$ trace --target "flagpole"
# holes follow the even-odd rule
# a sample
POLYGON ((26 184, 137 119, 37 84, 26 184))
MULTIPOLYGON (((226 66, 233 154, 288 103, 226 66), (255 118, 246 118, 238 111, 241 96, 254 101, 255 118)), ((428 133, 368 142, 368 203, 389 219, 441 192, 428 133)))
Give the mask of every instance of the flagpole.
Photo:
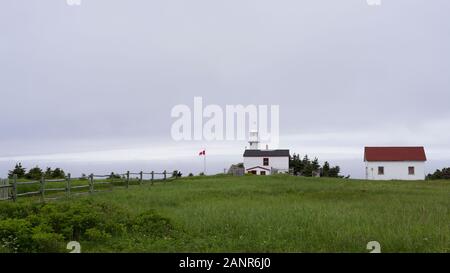
POLYGON ((204 149, 205 153, 204 151, 204 173, 206 176, 206 149, 204 149))

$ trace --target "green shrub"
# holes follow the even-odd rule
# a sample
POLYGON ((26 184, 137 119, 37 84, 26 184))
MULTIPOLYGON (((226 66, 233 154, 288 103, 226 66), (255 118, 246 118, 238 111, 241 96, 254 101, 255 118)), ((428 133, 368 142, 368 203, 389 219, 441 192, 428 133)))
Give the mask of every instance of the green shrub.
POLYGON ((167 238, 173 233, 174 227, 169 219, 158 215, 155 211, 151 210, 134 217, 128 212, 107 203, 95 202, 90 199, 83 199, 42 204, 5 204, 0 209, 0 252, 44 252, 49 253, 66 252, 65 245, 68 241, 91 242, 98 242, 107 243, 114 236, 131 236, 129 242, 141 237, 158 238, 167 238))
POLYGON ((104 240, 110 238, 112 234, 121 234, 125 232, 128 222, 131 218, 128 214, 117 208, 104 203, 94 202, 90 200, 85 200, 81 201, 63 202, 43 204, 26 204, 28 205, 6 204, 0 208, 0 247, 4 250, 11 252, 57 252, 65 250, 63 242, 87 240, 104 240))
POLYGON ((6 248, 1 245, 0 246, 0 254, 6 253, 10 253, 12 252, 8 249, 10 248, 6 248))
POLYGON ((0 207, 0 220, 4 219, 13 218, 23 218, 28 216, 29 215, 35 214, 39 211, 38 206, 35 205, 30 203, 23 204, 13 203, 4 202, 0 207))
POLYGON ((111 234, 108 233, 102 230, 100 230, 96 228, 89 228, 91 229, 87 229, 85 233, 87 239, 91 241, 101 241, 110 239, 112 237, 111 234))
POLYGON ((170 219, 158 215, 155 211, 151 210, 138 215, 135 219, 132 220, 130 228, 132 232, 142 233, 142 234, 147 236, 156 238, 161 237, 165 237, 170 235, 174 229, 170 219))
POLYGON ((34 249, 33 250, 37 252, 52 253, 62 252, 64 249, 65 243, 64 237, 62 234, 42 232, 39 230, 35 230, 34 234, 32 235, 33 245, 34 249))
POLYGON ((28 252, 32 251, 33 246, 32 239, 32 229, 31 225, 27 220, 23 219, 8 219, 0 221, 0 244, 2 248, 6 248, 12 252, 28 252))

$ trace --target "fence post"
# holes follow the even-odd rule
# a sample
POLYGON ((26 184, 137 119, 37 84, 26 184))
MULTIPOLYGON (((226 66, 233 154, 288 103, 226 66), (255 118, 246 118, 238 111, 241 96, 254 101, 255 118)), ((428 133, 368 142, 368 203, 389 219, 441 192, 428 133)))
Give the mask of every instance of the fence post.
POLYGON ((44 202, 45 200, 45 177, 46 176, 42 175, 40 181, 40 187, 41 201, 44 202))
POLYGON ((17 199, 17 174, 14 174, 13 176, 13 180, 12 195, 12 199, 15 203, 17 199))
POLYGON ((129 185, 130 173, 130 171, 127 171, 126 176, 126 187, 128 190, 129 185))
POLYGON ((151 185, 155 184, 154 183, 154 171, 152 171, 151 174, 151 185))
POLYGON ((89 192, 92 193, 93 193, 94 189, 94 174, 91 174, 89 177, 89 192))
POLYGON ((141 171, 140 174, 140 183, 142 186, 143 180, 143 171, 141 171))
POLYGON ((71 193, 71 175, 72 174, 68 173, 66 179, 66 193, 67 197, 69 197, 71 193))
POLYGON ((164 181, 166 184, 167 172, 165 169, 163 173, 164 175, 164 181))

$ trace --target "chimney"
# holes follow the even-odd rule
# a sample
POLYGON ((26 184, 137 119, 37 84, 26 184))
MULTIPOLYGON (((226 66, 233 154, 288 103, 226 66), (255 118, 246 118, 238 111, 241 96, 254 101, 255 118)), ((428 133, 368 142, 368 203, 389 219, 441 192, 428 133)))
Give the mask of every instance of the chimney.
POLYGON ((266 146, 266 150, 268 150, 269 149, 267 143, 266 146))

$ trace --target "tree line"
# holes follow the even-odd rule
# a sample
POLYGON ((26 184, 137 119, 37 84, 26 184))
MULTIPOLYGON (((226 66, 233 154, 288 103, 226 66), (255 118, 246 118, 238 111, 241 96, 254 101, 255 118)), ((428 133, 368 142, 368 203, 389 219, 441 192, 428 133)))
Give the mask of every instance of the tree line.
MULTIPOLYGON (((45 171, 38 166, 32 168, 27 171, 27 169, 23 167, 21 163, 17 163, 13 169, 8 171, 8 178, 12 179, 16 174, 18 179, 22 179, 37 180, 41 179, 43 177, 47 179, 63 179, 67 176, 64 170, 60 168, 53 169, 49 167, 46 168, 45 171)), ((125 179, 125 175, 117 174, 112 172, 109 176, 109 179, 125 179)), ((174 177, 181 177, 184 175, 180 171, 174 170, 171 175, 174 177)), ((86 180, 90 177, 84 173, 80 176, 80 180, 86 180)), ((188 176, 194 176, 191 172, 188 176)), ((199 176, 204 175, 204 173, 200 173, 199 176)))
POLYGON ((448 168, 444 168, 441 170, 436 170, 433 174, 429 174, 427 175, 427 179, 432 180, 449 179, 450 179, 450 167, 448 168))
MULTIPOLYGON (((340 175, 340 166, 331 166, 329 162, 325 161, 323 165, 319 165, 319 160, 317 157, 312 160, 306 154, 302 159, 299 154, 294 154, 290 158, 289 163, 289 167, 293 172, 294 175, 299 175, 309 177, 317 176, 324 177, 345 178, 340 175)), ((345 177, 349 179, 350 176, 345 177)))
POLYGON ((43 176, 47 179, 61 179, 65 178, 65 172, 61 168, 57 168, 53 169, 49 167, 48 167, 44 170, 37 166, 30 168, 27 172, 26 168, 23 167, 21 163, 17 163, 14 168, 14 169, 9 171, 8 174, 8 178, 13 178, 15 174, 16 176, 17 174, 17 178, 22 179, 38 180, 43 176))

